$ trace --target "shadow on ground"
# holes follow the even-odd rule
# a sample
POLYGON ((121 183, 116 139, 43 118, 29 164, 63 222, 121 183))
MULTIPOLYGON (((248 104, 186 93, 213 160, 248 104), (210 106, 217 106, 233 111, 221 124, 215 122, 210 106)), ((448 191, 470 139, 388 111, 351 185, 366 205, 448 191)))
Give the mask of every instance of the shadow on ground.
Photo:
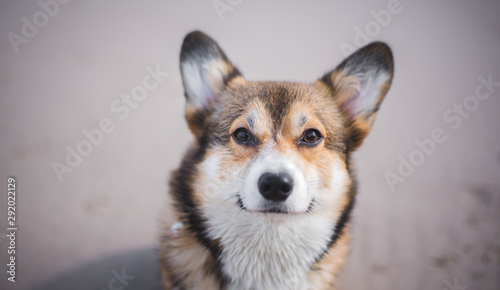
POLYGON ((157 250, 150 248, 115 255, 100 259, 67 272, 52 280, 32 288, 32 290, 56 290, 60 289, 89 290, 115 289, 134 290, 161 289, 157 250))

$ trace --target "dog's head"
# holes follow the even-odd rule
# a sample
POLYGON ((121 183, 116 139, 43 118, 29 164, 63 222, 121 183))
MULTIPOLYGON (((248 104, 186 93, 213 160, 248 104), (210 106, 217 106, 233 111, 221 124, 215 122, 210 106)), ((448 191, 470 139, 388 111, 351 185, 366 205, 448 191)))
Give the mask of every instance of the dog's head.
POLYGON ((231 206, 255 215, 275 216, 298 215, 318 211, 332 212, 332 206, 339 209, 346 204, 352 179, 349 169, 348 155, 359 146, 370 130, 379 107, 391 84, 393 72, 392 54, 388 46, 382 43, 372 43, 355 52, 334 69, 312 84, 281 82, 248 82, 231 63, 216 42, 202 32, 192 32, 186 36, 182 47, 180 64, 187 103, 185 115, 189 126, 203 155, 202 159, 195 169, 199 177, 196 181, 198 195, 194 199, 203 204, 219 205, 230 200, 231 206))

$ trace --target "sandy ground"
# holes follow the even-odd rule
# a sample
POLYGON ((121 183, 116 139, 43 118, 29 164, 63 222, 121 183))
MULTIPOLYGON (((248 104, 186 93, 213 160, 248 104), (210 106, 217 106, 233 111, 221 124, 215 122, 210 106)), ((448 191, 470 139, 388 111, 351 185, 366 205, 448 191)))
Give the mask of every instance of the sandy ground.
POLYGON ((490 97, 478 100, 476 88, 487 79, 500 83, 500 1, 367 1, 363 4, 344 1, 75 1, 55 6, 53 1, 41 0, 52 4, 45 13, 39 1, 3 1, 0 5, 0 196, 0 264, 8 264, 7 197, 7 177, 14 176, 17 184, 16 283, 8 282, 6 271, 0 271, 0 289, 108 289, 117 273, 125 273, 129 279, 123 281, 123 289, 159 289, 156 252, 159 222, 166 199, 168 173, 176 167, 185 148, 192 139, 183 120, 184 101, 178 65, 178 57, 182 39, 188 31, 200 29, 213 36, 249 80, 273 79, 310 82, 336 66, 347 54, 344 48, 359 45, 362 41, 383 40, 393 48, 396 66, 395 78, 370 136, 355 156, 360 185, 352 230, 354 238, 350 258, 340 277, 340 289, 428 289, 443 290, 500 289, 500 86, 483 87, 478 93, 490 97), (129 94, 156 67, 170 75, 158 77, 158 85, 126 113, 111 110, 123 94, 129 94), (53 168, 54 161, 65 165, 67 154, 86 139, 84 132, 92 132, 101 126, 107 131, 81 160, 70 160, 70 171, 58 177, 53 168), (431 140, 436 129, 446 136, 425 154, 417 144, 431 140), (227 11, 218 13, 213 3, 230 5, 227 11), (418 166, 404 168, 402 159, 415 161, 418 166), (388 173, 400 177, 392 183, 387 181, 388 173), (460 104, 465 107, 462 115, 455 111, 460 104))

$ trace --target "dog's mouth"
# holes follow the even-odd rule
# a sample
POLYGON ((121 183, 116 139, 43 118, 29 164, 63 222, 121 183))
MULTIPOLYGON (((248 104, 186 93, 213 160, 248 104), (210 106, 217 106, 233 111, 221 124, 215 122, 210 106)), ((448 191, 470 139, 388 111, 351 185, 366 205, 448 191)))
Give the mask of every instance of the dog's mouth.
POLYGON ((277 207, 272 207, 272 208, 261 210, 251 211, 253 212, 262 213, 279 214, 292 214, 292 212, 286 209, 284 209, 277 207))
POLYGON ((243 202, 238 194, 236 204, 240 209, 251 213, 264 214, 279 214, 283 215, 300 214, 308 213, 313 209, 315 200, 313 198, 308 206, 307 210, 306 211, 296 212, 290 210, 286 205, 282 204, 277 204, 279 205, 273 204, 274 205, 265 206, 261 209, 253 210, 248 209, 243 203, 243 202))

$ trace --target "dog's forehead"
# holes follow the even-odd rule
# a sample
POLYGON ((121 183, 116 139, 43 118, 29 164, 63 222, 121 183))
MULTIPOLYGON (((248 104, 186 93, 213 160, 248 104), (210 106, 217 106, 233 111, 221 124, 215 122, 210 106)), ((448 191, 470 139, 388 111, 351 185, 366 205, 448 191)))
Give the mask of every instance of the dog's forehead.
POLYGON ((286 82, 247 82, 238 88, 231 91, 226 100, 227 107, 234 118, 244 115, 250 127, 259 120, 272 122, 275 129, 279 128, 283 125, 283 121, 287 118, 298 126, 303 126, 310 118, 317 118, 327 126, 336 125, 342 121, 340 115, 331 95, 331 92, 322 87, 315 84, 310 84, 286 82))
POLYGON ((240 115, 245 114, 250 126, 259 119, 267 115, 272 121, 277 128, 282 124, 284 118, 290 115, 290 113, 298 113, 297 108, 301 107, 303 112, 308 112, 314 109, 315 103, 325 97, 311 85, 299 83, 273 82, 248 82, 243 86, 233 91, 227 101, 232 108, 241 108, 238 110, 232 110, 235 114, 237 111, 240 115))

